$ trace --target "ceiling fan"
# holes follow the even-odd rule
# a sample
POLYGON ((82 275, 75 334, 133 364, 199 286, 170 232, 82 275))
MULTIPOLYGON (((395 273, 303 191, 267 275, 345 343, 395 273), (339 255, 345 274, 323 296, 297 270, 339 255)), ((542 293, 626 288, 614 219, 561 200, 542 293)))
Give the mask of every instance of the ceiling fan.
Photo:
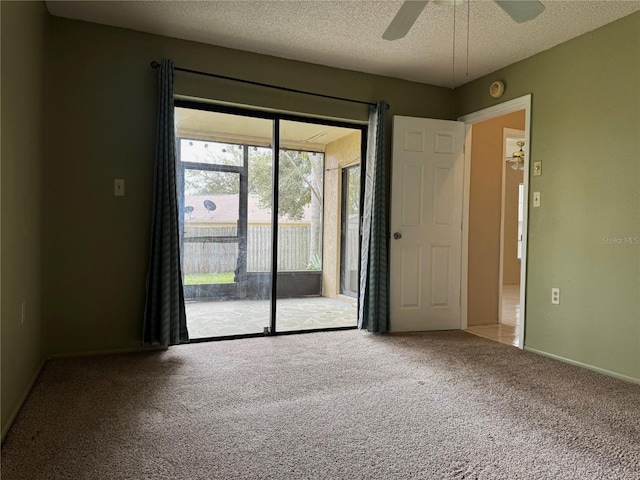
MULTIPOLYGON (((392 41, 405 37, 427 4, 429 0, 405 0, 397 13, 382 36, 383 39, 392 41)), ((540 1, 534 0, 494 0, 497 5, 503 10, 517 23, 523 23, 534 19, 544 11, 545 7, 540 1)), ((435 3, 454 4, 462 0, 435 0, 435 3)))
POLYGON ((513 153, 511 157, 507 157, 506 160, 507 162, 511 163, 511 168, 515 170, 524 170, 524 158, 525 154, 523 150, 525 143, 523 140, 518 140, 517 144, 520 148, 520 150, 513 153))

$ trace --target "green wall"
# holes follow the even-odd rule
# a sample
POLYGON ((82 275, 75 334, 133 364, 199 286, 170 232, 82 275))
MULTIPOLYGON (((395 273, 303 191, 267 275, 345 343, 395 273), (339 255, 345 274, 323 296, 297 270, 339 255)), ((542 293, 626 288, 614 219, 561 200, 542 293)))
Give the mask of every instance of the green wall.
POLYGON ((542 176, 530 178, 530 192, 541 191, 541 207, 529 209, 529 232, 525 347, 632 379, 640 379, 640 12, 632 15, 459 88, 455 91, 456 115, 460 116, 498 103, 488 95, 489 84, 499 78, 506 83, 506 92, 501 101, 532 93, 531 160, 542 160, 542 176), (557 307, 550 303, 551 287, 561 288, 561 304, 557 307))
MULTIPOLYGON (((149 239, 156 113, 156 72, 149 67, 150 61, 171 58, 177 66, 211 72, 327 94, 370 101, 384 99, 390 103, 389 123, 393 114, 451 119, 453 112, 453 92, 448 89, 372 75, 314 65, 88 23, 52 17, 50 21, 49 66, 49 153, 46 169, 45 193, 47 242, 46 309, 50 328, 49 345, 51 354, 140 348, 149 239), (126 197, 113 197, 113 178, 125 178, 126 197)), ((366 108, 291 94, 282 94, 260 88, 179 73, 176 77, 176 93, 287 110, 360 120, 366 118, 366 108)))
POLYGON ((1 351, 1 420, 3 437, 27 394, 45 359, 45 329, 42 311, 43 221, 42 189, 45 152, 45 63, 47 14, 43 3, 28 2, 16 3, 2 1, 0 5, 1 13, 1 123, 2 129, 0 199, 1 237, 1 351), (24 325, 21 320, 23 300, 26 307, 24 325))

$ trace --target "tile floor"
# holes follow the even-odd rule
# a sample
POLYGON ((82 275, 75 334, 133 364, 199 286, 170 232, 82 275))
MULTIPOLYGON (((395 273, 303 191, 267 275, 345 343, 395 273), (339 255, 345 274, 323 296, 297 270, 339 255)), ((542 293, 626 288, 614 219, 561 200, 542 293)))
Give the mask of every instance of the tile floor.
POLYGON ((505 344, 518 346, 518 328, 520 312, 519 297, 520 299, 519 285, 503 285, 502 310, 502 317, 499 324, 469 326, 466 331, 475 335, 479 336, 505 344))

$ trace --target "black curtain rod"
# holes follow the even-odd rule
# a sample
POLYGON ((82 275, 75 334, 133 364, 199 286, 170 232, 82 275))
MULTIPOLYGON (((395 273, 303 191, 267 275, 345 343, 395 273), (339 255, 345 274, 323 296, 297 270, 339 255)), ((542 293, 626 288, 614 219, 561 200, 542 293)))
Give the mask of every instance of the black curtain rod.
MULTIPOLYGON (((178 67, 174 67, 175 70, 200 75, 223 79, 242 83, 285 91, 295 93, 313 96, 330 99, 366 105, 376 105, 376 103, 357 100, 347 98, 328 95, 305 91, 269 84, 242 79, 216 74, 178 67)), ((161 64, 156 61, 151 61, 151 67, 155 69, 159 68, 161 64)))

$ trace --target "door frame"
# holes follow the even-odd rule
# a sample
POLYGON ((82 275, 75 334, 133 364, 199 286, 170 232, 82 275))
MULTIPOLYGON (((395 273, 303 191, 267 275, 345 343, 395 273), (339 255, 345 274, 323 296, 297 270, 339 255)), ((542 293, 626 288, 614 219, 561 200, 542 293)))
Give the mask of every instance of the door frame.
POLYGON ((523 226, 522 253, 520 279, 520 315, 518 329, 518 348, 523 349, 524 345, 526 314, 526 277, 527 255, 529 191, 530 128, 531 122, 531 101, 532 95, 528 94, 460 117, 457 120, 466 123, 464 165, 463 205, 462 244, 461 299, 461 329, 465 330, 468 325, 468 288, 469 232, 470 176, 471 160, 472 130, 473 124, 518 111, 525 110, 525 126, 524 133, 525 145, 523 149, 525 153, 525 157, 523 181, 524 185, 523 226))
POLYGON ((501 186, 501 201, 500 224, 500 238, 499 265, 498 298, 498 321, 499 325, 502 317, 502 303, 504 274, 504 238, 506 190, 506 173, 507 163, 506 159, 509 154, 507 151, 507 140, 511 138, 524 138, 524 131, 519 129, 509 128, 503 128, 502 153, 501 186))

